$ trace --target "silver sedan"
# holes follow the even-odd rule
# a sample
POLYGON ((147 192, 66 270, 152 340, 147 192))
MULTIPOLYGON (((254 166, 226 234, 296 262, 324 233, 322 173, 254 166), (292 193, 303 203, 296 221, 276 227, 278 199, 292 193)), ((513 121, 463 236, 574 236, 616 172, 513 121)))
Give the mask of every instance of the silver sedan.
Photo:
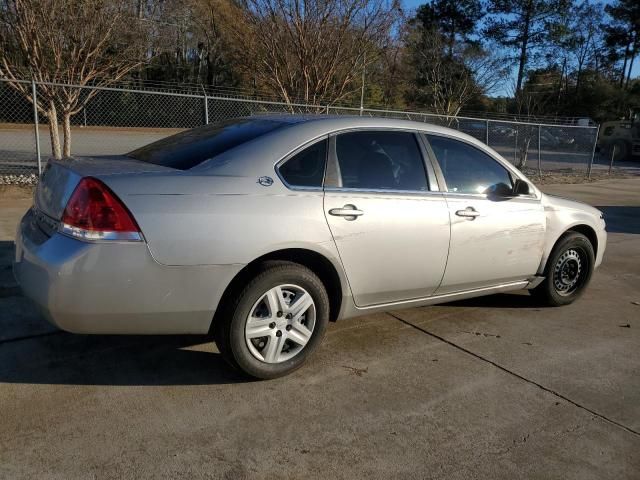
POLYGON ((378 311, 432 304, 525 288, 547 305, 565 305, 580 297, 601 260, 607 240, 602 212, 580 203, 543 194, 495 151, 463 133, 428 124, 380 118, 314 116, 257 116, 200 127, 153 143, 124 156, 50 160, 37 189, 33 206, 23 218, 17 233, 14 272, 26 295, 40 305, 52 323, 69 332, 115 334, 213 334, 222 354, 233 366, 256 378, 274 378, 298 368, 320 343, 328 322, 378 311))

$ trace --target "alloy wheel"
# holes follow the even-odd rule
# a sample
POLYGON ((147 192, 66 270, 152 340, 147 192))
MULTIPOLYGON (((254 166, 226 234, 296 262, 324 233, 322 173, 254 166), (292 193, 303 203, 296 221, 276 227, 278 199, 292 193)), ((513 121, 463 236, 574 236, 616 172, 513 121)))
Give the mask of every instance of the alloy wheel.
POLYGON ((291 284, 274 286, 263 294, 255 303, 251 309, 245 325, 245 340, 251 354, 257 359, 266 363, 279 363, 289 360, 301 352, 310 340, 314 330, 316 317, 316 308, 312 297, 304 288, 291 284))

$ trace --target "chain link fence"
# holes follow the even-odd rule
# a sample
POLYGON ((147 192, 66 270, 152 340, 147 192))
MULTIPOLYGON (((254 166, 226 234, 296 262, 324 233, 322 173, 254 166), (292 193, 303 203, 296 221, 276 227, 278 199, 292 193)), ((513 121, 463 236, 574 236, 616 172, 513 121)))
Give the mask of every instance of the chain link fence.
MULTIPOLYGON (((339 115, 364 115, 406 119, 446 126, 466 133, 489 145, 514 165, 527 173, 567 172, 587 175, 593 167, 598 128, 589 126, 546 124, 464 117, 449 117, 424 113, 325 105, 292 104, 227 96, 213 96, 205 94, 164 92, 160 91, 89 87, 20 81, 20 85, 41 100, 45 97, 45 90, 53 88, 77 89, 81 99, 89 98, 84 109, 71 118, 71 152, 75 156, 92 155, 122 154, 181 130, 226 119, 266 113, 339 115)), ((0 176, 37 174, 51 155, 51 142, 47 121, 42 113, 37 114, 32 103, 6 80, 0 80, 0 176)))

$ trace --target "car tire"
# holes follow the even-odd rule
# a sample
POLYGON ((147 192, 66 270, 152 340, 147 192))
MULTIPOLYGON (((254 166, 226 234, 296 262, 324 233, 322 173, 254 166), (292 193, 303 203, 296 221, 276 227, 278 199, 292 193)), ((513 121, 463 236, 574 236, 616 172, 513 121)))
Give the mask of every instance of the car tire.
POLYGON ((272 379, 288 374, 301 367, 321 342, 329 320, 329 299, 325 288, 318 276, 305 266, 296 263, 283 261, 269 261, 260 265, 251 280, 234 294, 214 326, 215 341, 223 357, 228 363, 248 376, 260 379, 272 379), (301 316, 296 313, 300 299, 312 303, 301 316), (272 310, 271 303, 280 301, 280 306, 272 310))
POLYGON ((582 295, 591 278, 594 269, 595 257, 593 246, 588 238, 581 233, 570 231, 561 237, 554 247, 547 261, 544 274, 545 278, 543 282, 532 290, 531 294, 547 306, 560 306, 572 303, 582 295))

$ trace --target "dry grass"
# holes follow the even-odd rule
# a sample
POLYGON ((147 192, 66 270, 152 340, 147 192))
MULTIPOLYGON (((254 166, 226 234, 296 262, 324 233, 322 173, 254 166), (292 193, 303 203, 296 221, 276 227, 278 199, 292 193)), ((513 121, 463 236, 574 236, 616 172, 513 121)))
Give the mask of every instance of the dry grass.
POLYGON ((0 185, 0 196, 3 202, 14 200, 23 200, 32 197, 35 187, 33 186, 27 186, 5 185, 0 185))
POLYGON ((531 181, 537 185, 560 184, 576 184, 591 183, 603 180, 626 178, 633 178, 639 176, 632 173, 621 171, 613 171, 610 176, 606 171, 593 171, 590 178, 587 177, 584 171, 577 172, 572 170, 545 172, 540 176, 536 170, 528 169, 524 169, 524 172, 531 181))

